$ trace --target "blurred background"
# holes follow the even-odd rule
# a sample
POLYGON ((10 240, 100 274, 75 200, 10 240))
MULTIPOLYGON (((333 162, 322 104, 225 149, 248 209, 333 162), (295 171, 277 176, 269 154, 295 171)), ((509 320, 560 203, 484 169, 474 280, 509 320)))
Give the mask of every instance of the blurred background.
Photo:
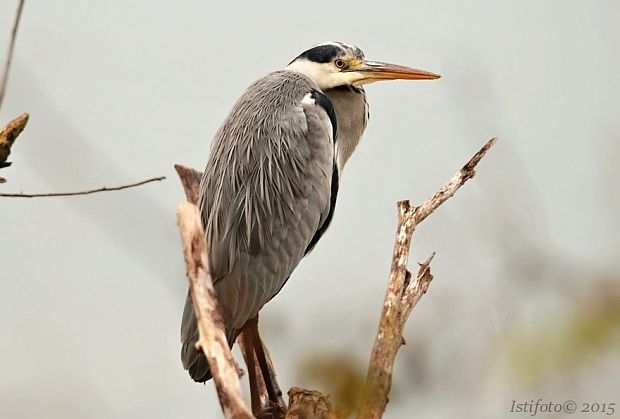
MULTIPOLYGON (((386 286, 396 224, 396 200, 422 201, 451 176, 492 135, 502 139, 478 167, 478 175, 416 230, 410 265, 436 251, 434 281, 409 320, 397 360, 387 418, 492 418, 521 416, 510 412, 511 404, 533 400, 620 403, 620 117, 620 2, 563 0, 369 3, 316 0, 308 3, 264 2, 78 1, 25 3, 0 126, 25 111, 32 119, 14 147, 1 191, 54 192, 115 185, 163 174, 169 179, 136 189, 74 198, 2 199, 0 205, 0 418, 221 418, 214 386, 194 384, 180 365, 179 328, 187 286, 174 211, 184 195, 171 166, 176 162, 203 169, 212 136, 238 96, 254 79, 283 66, 302 51, 321 41, 340 40, 360 46, 369 58, 406 64, 442 74, 437 82, 391 82, 367 87, 372 118, 361 144, 344 172, 334 222, 316 250, 300 265, 282 293, 261 311, 261 328, 285 390, 294 385, 328 391, 341 414, 349 413, 365 373, 386 286)), ((0 2, 0 56, 5 56, 17 1, 0 2)), ((580 412, 570 417, 593 417, 580 412)))

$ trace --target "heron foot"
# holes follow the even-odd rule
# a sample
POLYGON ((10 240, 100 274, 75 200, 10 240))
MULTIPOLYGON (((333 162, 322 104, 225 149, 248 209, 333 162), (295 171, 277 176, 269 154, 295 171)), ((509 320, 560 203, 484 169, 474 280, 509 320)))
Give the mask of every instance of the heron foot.
POLYGON ((260 411, 254 413, 258 419, 281 419, 285 417, 286 413, 286 406, 284 406, 279 403, 274 403, 273 401, 269 400, 266 405, 261 408, 260 411))

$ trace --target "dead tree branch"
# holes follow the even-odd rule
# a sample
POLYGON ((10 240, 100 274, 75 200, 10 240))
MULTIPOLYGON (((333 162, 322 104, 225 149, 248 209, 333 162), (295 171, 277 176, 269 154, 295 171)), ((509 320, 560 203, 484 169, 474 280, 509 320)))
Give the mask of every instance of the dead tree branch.
POLYGON ((415 280, 411 281, 407 268, 412 236, 417 225, 448 199, 469 179, 475 175, 475 167, 485 154, 497 142, 495 137, 486 143, 440 190, 418 207, 411 206, 409 201, 399 201, 398 206, 398 226, 387 290, 377 333, 370 359, 367 378, 358 409, 358 419, 376 419, 381 417, 387 405, 396 353, 404 341, 402 335, 404 326, 412 309, 426 291, 431 280, 430 263, 434 254, 421 264, 415 280))
POLYGON ((160 176, 158 177, 150 178, 145 180, 133 183, 112 187, 104 187, 81 191, 53 193, 0 193, 0 197, 23 198, 55 197, 85 195, 102 192, 116 191, 140 186, 152 182, 165 180, 166 176, 160 176))
MULTIPOLYGON (((399 201, 398 206, 398 227, 389 280, 376 339, 373 347, 366 381, 357 414, 360 419, 381 418, 387 404, 396 353, 403 343, 403 330, 410 313, 427 289, 433 277, 429 267, 435 253, 420 265, 415 280, 407 268, 413 232, 416 226, 448 199, 469 179, 475 175, 475 167, 497 140, 491 139, 437 192, 418 207, 411 206, 409 201, 399 201)), ((220 316, 210 322, 204 321, 207 316, 219 316, 216 299, 208 272, 203 233, 196 206, 189 204, 182 204, 179 210, 179 223, 182 233, 190 284, 199 322, 200 336, 199 345, 205 353, 211 366, 221 404, 227 417, 232 417, 231 405, 235 405, 244 412, 235 417, 251 417, 247 408, 240 397, 238 377, 235 373, 234 364, 224 336, 220 316), (214 363, 225 366, 230 372, 224 376, 218 367, 214 368, 214 363), (181 220, 190 217, 190 222, 181 220), (202 281, 202 285, 196 285, 197 281, 202 281), (194 296, 198 292, 203 296, 194 296)), ((328 397, 318 392, 293 387, 289 392, 289 407, 285 418, 333 418, 334 416, 328 397)), ((196 204, 202 172, 179 165, 175 165, 184 187, 188 201, 196 204)), ((252 378, 259 376, 254 353, 246 353, 243 342, 246 337, 242 334, 239 339, 252 378)), ((256 379, 253 391, 258 393, 262 405, 268 400, 264 382, 256 379)))
POLYGON ((5 61, 4 69, 2 79, 0 83, 0 109, 2 104, 6 89, 13 54, 17 32, 25 0, 19 0, 18 6, 15 17, 8 49, 7 55, 5 61))
POLYGON ((7 160, 10 154, 11 148, 16 139, 21 133, 27 124, 29 116, 26 112, 10 121, 0 132, 0 168, 12 165, 7 160))
MULTIPOLYGON (((27 124, 29 116, 26 112, 10 121, 0 132, 0 168, 11 166, 11 163, 7 161, 9 154, 10 156, 11 149, 16 139, 21 133, 27 124)), ((6 181, 2 178, 0 178, 0 183, 4 183, 6 181)))
MULTIPOLYGON (((247 366, 251 392, 255 392, 254 397, 259 400, 262 408, 270 409, 274 418, 282 417, 299 419, 304 418, 330 418, 331 407, 327 397, 318 392, 296 388, 291 388, 288 393, 290 405, 286 413, 270 405, 268 392, 259 367, 255 353, 247 347, 246 343, 250 340, 250 336, 246 336, 247 331, 244 329, 237 339, 247 366)), ((198 201, 199 189, 202 173, 194 169, 182 165, 176 164, 175 168, 181 180, 187 200, 195 205, 198 201)), ((276 386, 275 378, 276 374, 268 352, 265 346, 265 355, 271 376, 276 386)), ((226 389, 220 390, 220 385, 216 379, 217 391, 229 391, 226 389)), ((282 399, 279 407, 287 407, 282 399)), ((219 353, 220 357, 227 356, 224 351, 219 353)), ((212 369, 214 380, 218 372, 212 369)))
POLYGON ((252 414, 244 402, 236 367, 225 336, 223 323, 209 270, 203 230, 200 219, 198 209, 193 203, 185 202, 179 205, 178 212, 178 223, 181 234, 190 289, 198 322, 199 338, 196 345, 206 356, 214 378, 221 406, 227 418, 253 418, 252 414))
MULTIPOLYGON (((165 176, 159 176, 144 180, 127 184, 111 187, 103 187, 79 191, 44 193, 26 193, 22 192, 6 193, 0 193, 0 197, 13 198, 30 198, 53 197, 60 197, 86 195, 102 192, 116 191, 140 186, 152 182, 166 180, 165 176)), ((12 164, 6 161, 11 151, 11 148, 17 138, 25 127, 29 119, 29 115, 25 113, 10 121, 0 132, 0 168, 9 166, 12 164)), ((0 177, 0 183, 4 183, 5 179, 0 177)))
MULTIPOLYGON (((269 407, 269 398, 267 389, 260 370, 255 352, 250 349, 247 344, 251 341, 250 337, 246 335, 246 331, 242 331, 237 339, 248 370, 248 375, 250 382, 250 388, 251 392, 256 392, 253 395, 253 400, 259 400, 262 407, 269 407)), ((198 201, 200 183, 202 177, 202 173, 194 169, 178 164, 173 165, 178 174, 184 189, 187 201, 196 205, 198 201)), ((272 376, 275 377, 275 372, 267 350, 265 353, 268 361, 268 365, 272 372, 272 376)), ((216 379, 216 385, 218 388, 218 395, 220 390, 219 384, 216 379)), ((212 370, 214 378, 217 372, 212 370)), ((285 406, 284 401, 281 405, 285 406)))
POLYGON ((175 164, 174 167, 181 181, 186 197, 187 201, 191 203, 196 205, 198 204, 199 188, 202 176, 202 172, 196 170, 179 164, 175 164))

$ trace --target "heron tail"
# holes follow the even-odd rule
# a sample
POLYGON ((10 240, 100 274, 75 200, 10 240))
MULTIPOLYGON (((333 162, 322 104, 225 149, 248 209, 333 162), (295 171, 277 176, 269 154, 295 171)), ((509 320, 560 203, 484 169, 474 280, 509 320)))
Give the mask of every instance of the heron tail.
MULTIPOLYGON (((181 352, 181 356, 183 367, 189 372, 190 376, 194 381, 203 383, 211 379, 212 376, 208 362, 202 351, 197 349, 195 345, 198 339, 199 334, 198 327, 190 292, 188 292, 182 318, 181 331, 181 339, 182 345, 181 352)), ((230 330, 226 329, 226 334, 229 346, 232 347, 239 332, 238 330, 230 330)))

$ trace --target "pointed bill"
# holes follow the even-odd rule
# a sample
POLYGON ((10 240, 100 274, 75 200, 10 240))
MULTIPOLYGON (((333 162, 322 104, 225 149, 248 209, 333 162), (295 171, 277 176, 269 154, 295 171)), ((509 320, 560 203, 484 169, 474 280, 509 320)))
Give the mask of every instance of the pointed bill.
POLYGON ((437 74, 423 70, 410 67, 382 62, 367 60, 365 60, 358 65, 353 70, 359 73, 367 76, 366 79, 379 80, 393 80, 397 79, 410 80, 431 80, 440 78, 441 76, 437 74))

